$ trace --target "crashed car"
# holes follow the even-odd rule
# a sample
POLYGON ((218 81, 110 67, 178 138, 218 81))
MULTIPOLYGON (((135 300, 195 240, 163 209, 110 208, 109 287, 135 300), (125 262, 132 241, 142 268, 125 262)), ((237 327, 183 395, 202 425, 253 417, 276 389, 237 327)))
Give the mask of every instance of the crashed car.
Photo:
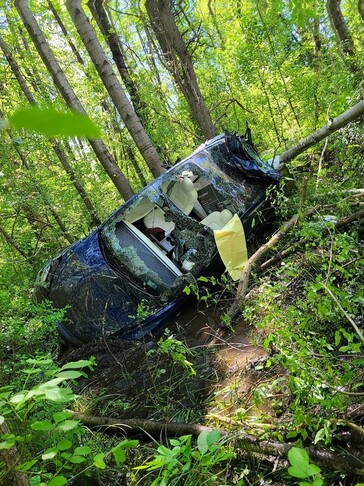
POLYGON ((209 276, 222 265, 214 237, 214 231, 223 228, 236 214, 245 227, 265 201, 267 188, 279 180, 281 174, 259 158, 249 137, 232 134, 223 134, 212 139, 201 146, 190 156, 177 164, 153 181, 119 208, 102 224, 88 236, 70 246, 48 262, 38 275, 35 294, 37 301, 50 300, 55 308, 65 308, 65 319, 58 324, 58 330, 65 341, 74 345, 80 345, 103 336, 117 336, 124 339, 139 339, 157 330, 175 314, 187 297, 183 289, 201 276, 209 276))

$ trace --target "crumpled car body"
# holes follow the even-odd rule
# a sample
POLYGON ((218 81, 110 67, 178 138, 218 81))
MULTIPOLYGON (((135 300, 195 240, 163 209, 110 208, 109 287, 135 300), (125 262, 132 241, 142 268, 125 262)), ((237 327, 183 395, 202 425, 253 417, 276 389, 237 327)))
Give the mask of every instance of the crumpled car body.
POLYGON ((279 180, 280 174, 260 159, 250 141, 235 135, 223 134, 205 143, 190 156, 177 164, 136 194, 118 209, 102 224, 88 236, 70 246, 48 262, 38 275, 35 294, 37 301, 50 300, 55 308, 65 308, 65 319, 57 325, 59 332, 66 341, 75 345, 80 345, 104 336, 118 336, 124 339, 139 339, 157 330, 175 314, 187 298, 183 290, 187 285, 195 283, 199 276, 209 276, 222 265, 214 239, 214 230, 222 228, 236 213, 245 226, 265 201, 267 188, 279 180))

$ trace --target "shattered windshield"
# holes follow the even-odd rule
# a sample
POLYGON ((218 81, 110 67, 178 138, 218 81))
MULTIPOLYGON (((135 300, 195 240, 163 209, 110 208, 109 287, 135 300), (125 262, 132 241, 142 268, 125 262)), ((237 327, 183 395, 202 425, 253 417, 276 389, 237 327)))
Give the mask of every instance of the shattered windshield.
POLYGON ((100 235, 106 249, 106 257, 118 271, 126 275, 152 294, 167 294, 173 292, 174 286, 179 285, 183 279, 184 274, 200 275, 208 268, 216 253, 213 230, 220 229, 236 214, 242 217, 260 202, 264 194, 264 182, 250 180, 226 162, 228 154, 221 144, 198 152, 158 178, 112 215, 102 229, 100 235))

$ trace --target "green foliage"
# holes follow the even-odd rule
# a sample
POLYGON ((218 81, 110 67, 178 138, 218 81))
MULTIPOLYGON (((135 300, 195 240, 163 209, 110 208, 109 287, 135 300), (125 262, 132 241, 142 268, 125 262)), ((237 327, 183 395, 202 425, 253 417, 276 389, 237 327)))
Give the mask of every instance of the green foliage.
MULTIPOLYGON (((0 424, 7 423, 11 432, 1 435, 0 450, 9 449, 15 446, 22 452, 23 463, 16 465, 16 470, 28 474, 32 485, 38 484, 57 485, 66 484, 70 478, 82 475, 90 476, 94 470, 102 470, 107 467, 105 460, 112 456, 117 468, 126 461, 126 450, 138 446, 138 440, 123 440, 106 453, 94 453, 93 444, 87 445, 83 442, 87 438, 79 420, 72 419, 72 413, 63 409, 66 404, 71 404, 77 397, 68 385, 79 378, 87 376, 83 369, 88 368, 92 370, 95 365, 94 359, 69 362, 59 368, 54 366, 53 361, 49 358, 27 359, 28 368, 22 370, 27 377, 22 390, 13 392, 14 387, 8 386, 0 389, 0 424), (52 378, 46 381, 42 381, 29 389, 25 389, 29 378, 35 376, 39 379, 42 375, 52 378)), ((3 479, 6 472, 2 471, 3 479)))
POLYGON ((53 108, 40 108, 34 106, 24 109, 18 109, 9 119, 10 126, 16 129, 23 129, 27 131, 32 131, 44 134, 50 137, 77 137, 96 138, 100 137, 100 130, 86 115, 73 111, 68 113, 57 110, 53 108))
POLYGON ((308 454, 305 450, 296 447, 292 447, 288 453, 288 458, 291 465, 288 469, 288 473, 294 478, 305 479, 305 481, 299 481, 299 486, 323 486, 323 480, 320 473, 320 468, 315 465, 310 463, 308 454))
POLYGON ((148 356, 153 356, 154 354, 165 355, 169 356, 175 363, 179 363, 184 368, 188 375, 193 376, 197 374, 191 362, 187 360, 187 355, 191 354, 191 350, 190 350, 179 340, 175 339, 168 329, 165 332, 166 338, 160 338, 158 342, 158 346, 156 349, 152 349, 148 351, 148 356))
POLYGON ((234 457, 232 450, 226 447, 219 431, 213 430, 211 431, 204 431, 200 433, 197 439, 197 444, 193 444, 191 435, 182 436, 177 439, 170 439, 169 442, 172 447, 170 448, 160 444, 157 448, 154 458, 142 465, 135 468, 137 470, 145 470, 149 472, 158 471, 158 475, 150 484, 153 486, 166 486, 171 484, 196 485, 204 485, 210 482, 218 482, 223 473, 222 464, 234 457), (213 470, 219 465, 216 472, 213 470))

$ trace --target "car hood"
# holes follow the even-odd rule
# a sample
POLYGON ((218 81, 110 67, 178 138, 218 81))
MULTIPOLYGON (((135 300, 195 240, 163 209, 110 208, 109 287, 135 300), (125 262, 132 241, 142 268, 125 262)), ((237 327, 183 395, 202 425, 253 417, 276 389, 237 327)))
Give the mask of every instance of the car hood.
POLYGON ((159 297, 153 296, 136 285, 125 276, 113 269, 104 258, 99 243, 98 232, 94 232, 84 239, 68 248, 60 257, 58 266, 54 272, 48 297, 56 308, 66 308, 66 327, 73 337, 83 342, 93 340, 96 336, 109 335, 122 330, 120 337, 133 338, 138 335, 139 326, 141 319, 137 316, 139 303, 144 301, 144 308, 149 308, 153 315, 163 304, 159 297))

